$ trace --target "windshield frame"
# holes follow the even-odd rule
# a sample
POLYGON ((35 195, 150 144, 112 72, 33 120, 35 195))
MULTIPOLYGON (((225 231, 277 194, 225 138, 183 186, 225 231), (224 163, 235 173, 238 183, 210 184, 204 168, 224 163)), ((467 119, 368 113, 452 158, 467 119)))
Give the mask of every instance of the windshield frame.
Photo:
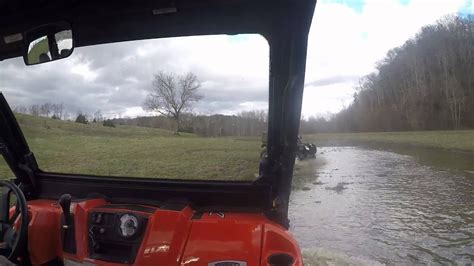
MULTIPOLYGON (((133 198, 142 199, 144 195, 149 195, 146 200, 163 203, 179 197, 181 202, 188 202, 197 209, 206 210, 240 210, 264 212, 270 218, 285 227, 289 226, 287 214, 301 110, 305 71, 307 39, 315 4, 315 0, 287 1, 276 2, 267 0, 253 1, 243 0, 225 4, 214 1, 204 1, 196 5, 191 1, 183 1, 176 14, 160 16, 149 16, 149 6, 142 6, 130 13, 131 7, 119 4, 113 9, 107 4, 108 16, 104 16, 98 3, 85 1, 73 7, 67 5, 53 8, 40 19, 36 17, 26 17, 32 26, 47 20, 58 20, 57 14, 62 14, 61 20, 69 21, 73 27, 76 47, 115 42, 156 38, 201 35, 228 34, 259 34, 268 40, 270 52, 268 139, 268 157, 261 161, 261 175, 255 182, 241 181, 193 181, 115 177, 69 174, 45 173, 38 169, 34 156, 30 155, 28 160, 18 158, 11 162, 21 170, 17 175, 17 181, 26 187, 31 188, 31 192, 26 194, 28 199, 41 198, 57 199, 63 193, 71 193, 76 197, 82 198, 95 197, 89 193, 92 189, 97 195, 113 199, 133 198), (91 8, 100 12, 88 12, 91 8), (64 12, 55 13, 59 9, 64 12)), ((25 27, 25 23, 14 23, 24 16, 17 15, 8 25, 7 31, 14 32, 20 28, 25 27)), ((0 47, 0 59, 18 56, 20 48, 16 52, 0 47)))

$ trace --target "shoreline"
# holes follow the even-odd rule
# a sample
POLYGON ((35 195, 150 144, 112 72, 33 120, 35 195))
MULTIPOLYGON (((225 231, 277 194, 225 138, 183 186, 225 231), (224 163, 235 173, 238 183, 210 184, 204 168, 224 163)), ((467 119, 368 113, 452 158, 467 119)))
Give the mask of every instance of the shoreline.
POLYGON ((385 145, 390 146, 397 146, 401 145, 408 148, 419 148, 446 151, 474 155, 474 130, 454 130, 450 131, 441 131, 387 132, 348 133, 323 133, 303 135, 303 142, 313 142, 319 147, 344 146, 381 146, 385 145))

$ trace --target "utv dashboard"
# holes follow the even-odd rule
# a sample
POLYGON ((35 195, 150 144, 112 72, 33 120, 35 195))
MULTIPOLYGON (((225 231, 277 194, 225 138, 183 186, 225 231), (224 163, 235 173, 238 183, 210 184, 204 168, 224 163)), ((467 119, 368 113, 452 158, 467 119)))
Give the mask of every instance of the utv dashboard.
POLYGON ((185 204, 146 205, 142 204, 113 203, 103 198, 93 199, 73 199, 70 205, 54 200, 34 200, 27 202, 30 220, 28 231, 28 249, 32 265, 42 265, 56 260, 65 262, 66 265, 218 265, 248 266, 253 265, 269 265, 268 260, 285 258, 296 263, 291 265, 300 265, 299 249, 296 243, 285 228, 271 221, 262 214, 243 212, 205 212, 197 211, 185 204), (68 224, 64 223, 67 209, 72 220, 68 224))
POLYGON ((88 243, 89 257, 93 259, 119 263, 134 263, 136 256, 144 235, 144 228, 146 228, 150 213, 145 213, 133 211, 134 208, 124 208, 122 211, 120 206, 114 207, 114 205, 105 205, 92 209, 88 216, 88 243))

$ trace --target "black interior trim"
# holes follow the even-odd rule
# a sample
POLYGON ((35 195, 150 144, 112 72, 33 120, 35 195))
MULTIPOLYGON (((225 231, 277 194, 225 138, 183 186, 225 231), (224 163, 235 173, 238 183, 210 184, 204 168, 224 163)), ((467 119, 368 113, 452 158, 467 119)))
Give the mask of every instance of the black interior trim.
POLYGON ((267 210, 271 201, 271 188, 269 185, 255 184, 248 182, 231 182, 172 180, 133 178, 108 177, 43 173, 37 173, 37 180, 40 193, 38 198, 54 199, 58 199, 62 194, 69 193, 75 198, 85 198, 91 191, 102 194, 113 202, 115 198, 117 199, 126 198, 131 200, 136 199, 144 203, 150 201, 151 205, 157 202, 166 202, 172 199, 180 199, 181 202, 190 202, 191 207, 196 210, 210 211, 250 211, 255 212, 267 210))
POLYGON ((142 212, 149 213, 153 213, 158 209, 156 208, 141 205, 129 204, 107 204, 105 205, 101 205, 94 208, 94 210, 97 209, 124 209, 129 210, 142 212))

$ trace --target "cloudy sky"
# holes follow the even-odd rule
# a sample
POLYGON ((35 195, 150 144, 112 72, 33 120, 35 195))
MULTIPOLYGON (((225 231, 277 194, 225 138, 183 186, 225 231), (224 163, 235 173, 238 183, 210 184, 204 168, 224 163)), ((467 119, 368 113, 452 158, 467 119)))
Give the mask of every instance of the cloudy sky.
MULTIPOLYGON (((0 62, 0 89, 13 106, 39 104, 46 102, 64 103, 70 113, 81 111, 92 113, 99 109, 107 116, 134 116, 146 114, 141 107, 152 82, 153 74, 161 70, 179 73, 194 72, 201 81, 201 93, 205 97, 195 108, 195 112, 230 114, 245 110, 266 109, 268 94, 268 45, 262 37, 251 35, 190 37, 141 41, 80 48, 75 50, 72 56, 66 59, 41 65, 24 67, 22 59, 13 59, 0 62)), ((402 44, 424 25, 433 23, 444 15, 456 13, 467 14, 474 13, 474 0, 318 0, 309 39, 305 93, 303 103, 303 113, 305 117, 333 113, 350 104, 354 92, 353 88, 360 77, 374 71, 375 63, 383 58, 389 49, 402 44)))

